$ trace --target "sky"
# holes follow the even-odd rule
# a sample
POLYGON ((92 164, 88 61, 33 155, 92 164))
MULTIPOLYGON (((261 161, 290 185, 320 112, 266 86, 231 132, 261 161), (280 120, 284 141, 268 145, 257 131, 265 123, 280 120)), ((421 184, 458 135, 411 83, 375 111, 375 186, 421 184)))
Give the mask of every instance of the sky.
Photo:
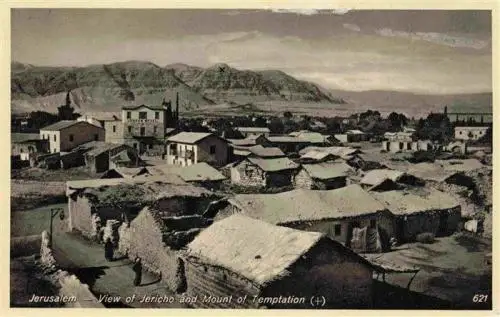
POLYGON ((450 94, 484 92, 492 92, 491 11, 413 10, 275 10, 151 9, 13 9, 11 13, 11 60, 41 66, 81 66, 131 60, 150 61, 162 67, 176 62, 205 67, 218 63, 226 63, 238 69, 280 69, 297 78, 312 81, 326 88, 357 91, 376 90, 389 90, 436 94, 450 94))

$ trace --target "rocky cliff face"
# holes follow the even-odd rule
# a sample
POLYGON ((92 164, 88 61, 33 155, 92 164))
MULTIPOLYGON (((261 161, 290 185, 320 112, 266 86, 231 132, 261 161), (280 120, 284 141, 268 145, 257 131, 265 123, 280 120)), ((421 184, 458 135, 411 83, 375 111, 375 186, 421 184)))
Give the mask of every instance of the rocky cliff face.
POLYGON ((238 70, 225 64, 217 64, 205 69, 183 64, 173 64, 162 67, 149 62, 129 61, 110 64, 81 67, 41 67, 15 62, 11 64, 11 89, 12 111, 17 112, 38 110, 53 111, 64 102, 64 97, 67 91, 71 91, 72 101, 76 107, 86 111, 114 111, 127 104, 159 104, 163 99, 174 100, 177 92, 179 92, 181 109, 189 109, 217 102, 237 102, 283 100, 331 102, 331 97, 314 84, 298 80, 280 71, 262 71, 238 70))

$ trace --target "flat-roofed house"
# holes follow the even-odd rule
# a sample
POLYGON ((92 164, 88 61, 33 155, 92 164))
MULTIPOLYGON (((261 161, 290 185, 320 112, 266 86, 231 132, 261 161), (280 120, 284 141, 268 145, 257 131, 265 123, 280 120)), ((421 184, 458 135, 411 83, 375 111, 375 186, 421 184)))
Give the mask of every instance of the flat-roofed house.
POLYGON ((211 133, 187 132, 182 132, 167 138, 167 163, 174 165, 187 166, 201 162, 205 162, 211 165, 219 167, 226 165, 228 163, 229 155, 229 147, 227 141, 211 133))
POLYGON ((293 181, 293 176, 299 165, 285 157, 276 157, 266 158, 250 156, 230 167, 231 179, 231 183, 243 186, 267 188, 278 187, 283 187, 291 185, 293 181))
POLYGON ((456 126, 454 131, 455 139, 460 140, 477 140, 484 136, 486 134, 487 130, 491 128, 492 127, 484 126, 456 126))
POLYGON ((384 135, 384 139, 386 139, 382 141, 382 150, 393 153, 405 152, 428 151, 433 149, 433 143, 429 140, 414 140, 412 132, 386 132, 384 135))
POLYGON ((105 130, 102 128, 85 121, 68 120, 64 120, 40 129, 40 139, 46 139, 49 143, 49 148, 51 153, 63 152, 67 152, 82 144, 92 141, 104 141, 105 135, 105 130))
POLYGON ((184 254, 187 290, 187 294, 192 297, 197 297, 195 308, 311 308, 307 300, 314 296, 323 296, 325 303, 324 308, 367 308, 372 306, 373 268, 368 261, 336 242, 317 232, 307 232, 276 226, 240 215, 233 215, 206 228, 188 245, 184 254), (248 299, 240 302, 236 299, 245 297, 248 299))
POLYGON ((218 212, 215 219, 222 219, 234 213, 238 213, 273 224, 308 231, 322 232, 332 239, 337 241, 347 246, 351 246, 354 229, 366 229, 365 241, 357 251, 362 252, 379 252, 388 247, 389 238, 393 236, 393 223, 392 214, 387 211, 386 207, 358 185, 353 184, 338 189, 330 190, 315 190, 297 189, 277 194, 240 194, 228 199, 229 205, 218 212))
POLYGON ((326 162, 315 164, 302 164, 299 172, 294 177, 294 187, 298 188, 327 190, 339 188, 349 185, 348 176, 355 173, 354 169, 342 161, 332 161, 330 162, 326 162))
POLYGON ((426 232, 432 233, 438 236, 449 235, 456 231, 461 218, 461 210, 460 203, 453 197, 443 192, 433 189, 420 189, 418 193, 406 191, 397 191, 373 192, 372 195, 383 204, 385 204, 390 212, 395 215, 395 234, 400 242, 413 241, 418 234, 426 232))
POLYGON ((250 136, 257 136, 262 135, 266 137, 269 136, 270 132, 269 128, 265 127, 236 127, 237 132, 238 131, 246 138, 250 136))
POLYGON ((361 186, 366 189, 370 191, 379 191, 395 189, 399 189, 405 185, 423 185, 423 180, 418 179, 412 175, 401 171, 388 169, 375 169, 366 172, 360 182, 361 186))
POLYGON ((21 161, 29 161, 31 156, 45 153, 49 153, 49 141, 41 139, 39 134, 27 133, 11 133, 11 156, 19 155, 21 161))

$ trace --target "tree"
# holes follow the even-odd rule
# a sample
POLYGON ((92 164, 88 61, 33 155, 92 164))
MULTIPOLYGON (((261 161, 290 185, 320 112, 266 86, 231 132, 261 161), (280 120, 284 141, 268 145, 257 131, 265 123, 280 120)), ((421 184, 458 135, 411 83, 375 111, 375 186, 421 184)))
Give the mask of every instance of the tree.
POLYGON ((294 116, 293 115, 290 111, 285 111, 283 115, 285 117, 283 118, 290 119, 294 116))
POLYGON ((421 139, 428 139, 434 141, 443 142, 447 142, 451 140, 453 136, 453 127, 448 117, 441 113, 430 113, 426 119, 424 120, 423 125, 420 121, 417 127, 416 136, 421 139))
POLYGON ((282 121, 278 118, 273 118, 269 124, 269 128, 271 133, 276 134, 283 134, 285 129, 285 127, 282 121))
POLYGON ((340 121, 333 118, 329 118, 326 122, 327 129, 327 133, 332 134, 336 134, 341 132, 341 122, 338 122, 340 121))
POLYGON ((299 130, 299 126, 298 123, 292 120, 286 120, 284 123, 284 129, 283 133, 286 134, 299 130))
POLYGON ((38 130, 42 128, 57 122, 59 119, 57 115, 42 111, 36 111, 30 113, 29 128, 36 129, 38 130))
POLYGON ((264 117, 258 116, 260 117, 255 118, 254 122, 254 126, 257 127, 267 127, 267 121, 264 117))
POLYGON ((396 113, 397 112, 391 112, 387 119, 390 123, 390 128, 391 132, 398 131, 402 128, 401 127, 407 124, 408 120, 405 115, 396 113))

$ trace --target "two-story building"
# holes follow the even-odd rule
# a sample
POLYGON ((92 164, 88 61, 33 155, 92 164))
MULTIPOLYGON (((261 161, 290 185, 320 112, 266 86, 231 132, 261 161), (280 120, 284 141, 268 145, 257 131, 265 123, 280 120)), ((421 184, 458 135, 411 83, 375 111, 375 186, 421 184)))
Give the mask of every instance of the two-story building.
POLYGON ((454 130, 455 134, 455 139, 460 140, 477 140, 484 136, 489 128, 488 126, 456 126, 454 130))
POLYGON ((179 106, 178 107, 179 99, 177 95, 176 106, 176 110, 172 112, 172 102, 163 100, 162 104, 158 106, 141 105, 137 106, 126 106, 122 107, 121 117, 110 120, 103 121, 104 127, 106 131, 106 142, 113 143, 125 144, 134 148, 141 154, 157 156, 164 155, 165 151, 165 140, 168 135, 178 120, 179 106))
POLYGON ((201 162, 205 162, 214 166, 223 166, 228 163, 229 147, 227 141, 211 133, 186 132, 182 132, 167 138, 167 164, 187 166, 201 162))
POLYGON ((64 120, 40 129, 40 139, 49 141, 49 149, 51 153, 63 152, 67 152, 80 145, 92 141, 104 141, 105 135, 105 130, 102 128, 84 121, 68 120, 64 120))

